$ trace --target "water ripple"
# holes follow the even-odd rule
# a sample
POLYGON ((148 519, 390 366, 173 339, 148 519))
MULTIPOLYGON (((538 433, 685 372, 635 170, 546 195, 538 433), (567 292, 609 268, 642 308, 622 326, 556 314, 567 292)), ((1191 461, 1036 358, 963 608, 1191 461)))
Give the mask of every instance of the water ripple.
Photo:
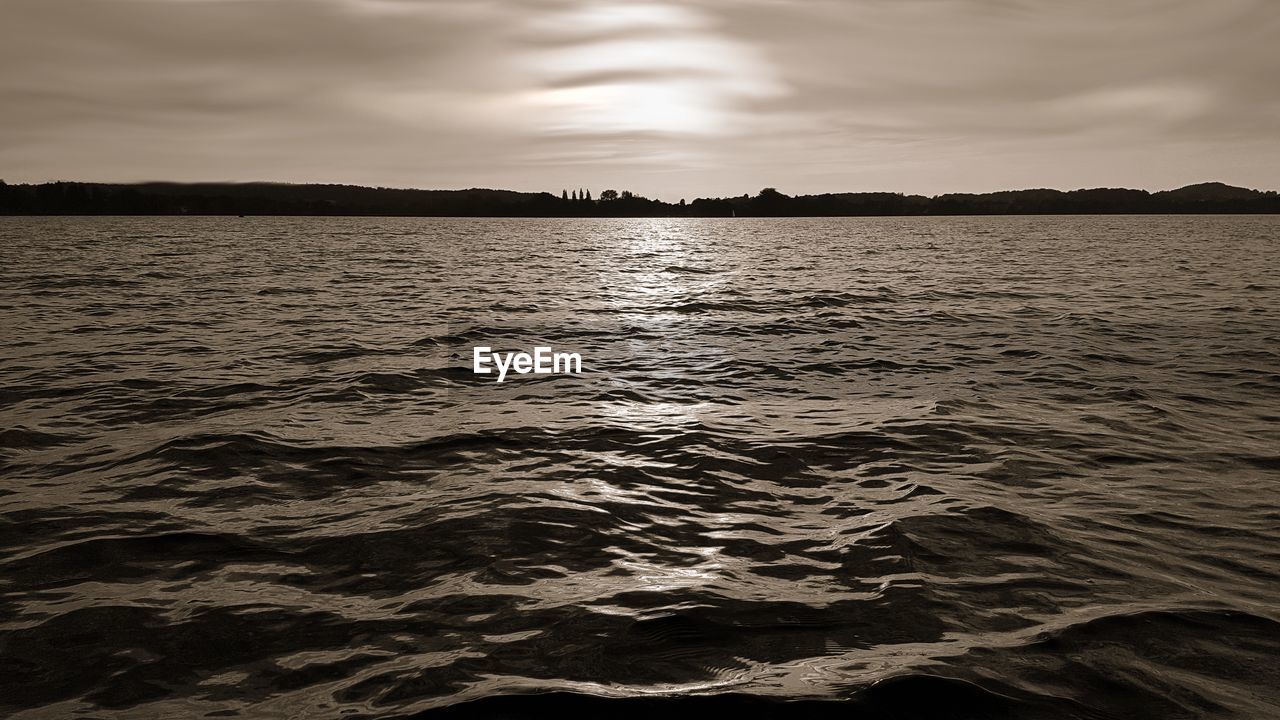
POLYGON ((1280 295, 1275 284, 1277 219, 1269 217, 1023 218, 553 221, 414 219, 0 218, 0 470, 0 709, 16 717, 438 717, 651 716, 1065 718, 1268 717, 1280 714, 1280 616, 1273 601, 1280 583, 1280 416, 1280 295), (501 384, 469 371, 473 345, 506 352, 546 345, 583 354, 582 376, 517 376, 501 384))

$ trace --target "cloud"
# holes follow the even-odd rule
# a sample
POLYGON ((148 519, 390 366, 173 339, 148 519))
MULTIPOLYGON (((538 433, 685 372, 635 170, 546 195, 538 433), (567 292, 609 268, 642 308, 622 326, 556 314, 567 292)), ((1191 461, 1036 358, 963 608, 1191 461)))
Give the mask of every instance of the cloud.
POLYGON ((1044 0, 908 0, 900 1, 718 4, 728 33, 755 46, 783 71, 780 78, 792 91, 784 98, 755 105, 761 116, 785 117, 784 126, 804 129, 809 141, 797 142, 770 124, 762 128, 763 166, 790 161, 813 172, 797 179, 811 190, 844 175, 843 187, 892 187, 930 191, 992 188, 1026 183, 1062 186, 1126 183, 1156 187, 1214 177, 1274 186, 1280 178, 1243 159, 1259 152, 1275 159, 1277 85, 1280 57, 1269 38, 1280 36, 1280 8, 1263 0, 1231 0, 1210 4, 1177 0, 1051 2, 1044 0))
POLYGON ((1271 187, 1279 185, 1280 93, 1273 78, 1280 76, 1280 11, 1271 0, 1077 0, 688 0, 679 3, 641 0, 7 0, 0 8, 0 169, 8 179, 281 179, 447 187, 482 185, 542 189, 605 183, 669 197, 752 191, 769 184, 792 192, 881 188, 934 192, 1034 185, 1128 184, 1161 187, 1210 178, 1271 187))
MULTIPOLYGON (((749 46, 717 31, 715 18, 693 6, 633 1, 573 3, 529 18, 519 59, 531 89, 521 97, 529 112, 530 131, 544 137, 573 137, 584 143, 614 140, 609 162, 624 160, 628 150, 638 162, 653 157, 653 143, 616 143, 621 137, 668 138, 667 158, 692 155, 689 138, 733 135, 743 125, 744 101, 782 94, 772 67, 749 46)), ((541 141, 535 153, 545 157, 549 146, 541 141)))

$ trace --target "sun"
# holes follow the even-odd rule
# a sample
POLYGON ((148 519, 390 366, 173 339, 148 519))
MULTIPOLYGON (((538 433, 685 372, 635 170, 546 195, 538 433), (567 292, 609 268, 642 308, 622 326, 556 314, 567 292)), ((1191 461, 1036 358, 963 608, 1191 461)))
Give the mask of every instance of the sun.
POLYGON ((530 72, 535 86, 527 95, 525 104, 548 132, 562 134, 643 134, 700 136, 732 132, 739 106, 744 99, 768 95, 777 90, 769 67, 749 47, 718 33, 709 18, 692 9, 672 5, 621 2, 617 3, 591 3, 542 19, 533 27, 540 32, 538 46, 522 61, 526 72, 530 72))

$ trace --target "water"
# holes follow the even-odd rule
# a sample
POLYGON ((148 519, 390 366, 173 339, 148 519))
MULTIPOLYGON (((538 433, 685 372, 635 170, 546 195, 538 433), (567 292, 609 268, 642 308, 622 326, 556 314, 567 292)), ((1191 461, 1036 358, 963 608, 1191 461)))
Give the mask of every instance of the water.
POLYGON ((1152 718, 1280 716, 1280 294, 1277 216, 748 220, 126 219, 0 219, 0 469, 0 708, 19 718, 348 717, 562 713, 566 716, 680 714, 1152 718), (538 344, 583 354, 584 375, 488 378, 470 373, 472 346, 528 351, 538 344))

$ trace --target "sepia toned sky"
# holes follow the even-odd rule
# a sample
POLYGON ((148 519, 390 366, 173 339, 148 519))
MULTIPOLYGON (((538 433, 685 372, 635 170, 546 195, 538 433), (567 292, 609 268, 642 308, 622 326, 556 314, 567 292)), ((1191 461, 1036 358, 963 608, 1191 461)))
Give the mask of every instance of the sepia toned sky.
POLYGON ((670 2, 631 0, 0 0, 0 177, 8 181, 269 180, 437 188, 498 187, 522 190, 627 189, 668 200, 753 193, 768 185, 789 193, 886 190, 929 194, 1034 187, 1120 186, 1164 189, 1209 179, 1266 189, 1280 189, 1280 2, 1269 0, 689 0, 670 2))

